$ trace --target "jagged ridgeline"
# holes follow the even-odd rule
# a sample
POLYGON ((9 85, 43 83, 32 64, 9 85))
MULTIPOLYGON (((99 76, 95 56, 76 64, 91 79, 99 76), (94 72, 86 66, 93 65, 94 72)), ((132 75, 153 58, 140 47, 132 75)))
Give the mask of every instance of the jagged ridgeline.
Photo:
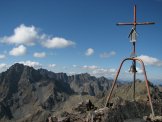
MULTIPOLYGON (((86 73, 69 76, 65 73, 56 73, 42 69, 37 70, 31 67, 22 65, 17 63, 12 66, 6 71, 0 74, 0 122, 45 122, 49 113, 53 116, 64 118, 73 122, 84 122, 95 109, 99 109, 104 107, 105 103, 106 97, 110 89, 113 81, 108 79, 104 77, 97 78, 86 73), (93 105, 92 111, 90 106, 87 110, 87 100, 93 105)), ((121 84, 119 81, 115 87, 114 92, 112 96, 113 109, 102 109, 105 110, 103 115, 99 117, 96 114, 96 121, 104 122, 108 121, 113 122, 117 119, 117 121, 124 121, 124 119, 129 119, 138 117, 142 117, 144 115, 148 115, 150 112, 149 103, 147 106, 147 93, 145 83, 137 79, 136 84, 136 100, 140 102, 136 103, 132 103, 133 85, 132 83, 122 82, 121 84)), ((155 87, 153 84, 149 83, 150 88, 151 90, 152 98, 159 102, 162 96, 161 91, 162 87, 160 86, 155 87)), ((155 106, 155 113, 162 113, 162 108, 159 105, 155 106)))
MULTIPOLYGON (((97 78, 86 73, 84 74, 80 74, 76 75, 68 76, 64 73, 55 73, 48 71, 44 69, 39 69, 37 70, 31 67, 22 65, 17 63, 12 66, 6 71, 0 74, 0 122, 14 121, 18 122, 25 121, 31 122, 32 121, 40 122, 44 122, 49 112, 55 113, 56 112, 62 110, 64 104, 70 99, 79 97, 84 96, 90 96, 94 98, 103 98, 111 86, 112 81, 107 79, 103 77, 97 78)), ((79 99, 75 99, 75 104, 81 101, 77 100, 79 99)), ((74 105, 70 106, 67 107, 71 109, 74 105)), ((90 97, 86 97, 86 99, 88 98, 90 97)))

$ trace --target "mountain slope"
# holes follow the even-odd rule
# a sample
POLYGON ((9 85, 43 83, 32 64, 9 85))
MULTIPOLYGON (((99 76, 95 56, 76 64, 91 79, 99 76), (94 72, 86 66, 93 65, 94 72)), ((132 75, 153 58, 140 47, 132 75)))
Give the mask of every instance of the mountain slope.
POLYGON ((112 86, 112 81, 107 79, 103 77, 97 78, 93 76, 88 75, 90 74, 84 73, 86 74, 81 74, 69 76, 69 79, 68 80, 72 89, 76 92, 79 93, 87 94, 93 96, 103 97, 107 91, 109 88, 110 90, 111 84, 112 86))
POLYGON ((20 119, 24 116, 31 115, 33 115, 35 111, 45 111, 50 110, 54 107, 60 102, 65 101, 67 97, 71 94, 73 94, 73 91, 68 83, 62 81, 58 81, 57 79, 49 77, 50 76, 43 76, 39 70, 35 70, 34 68, 26 66, 20 64, 16 64, 12 66, 7 70, 7 71, 0 74, 0 119, 12 119, 12 118, 16 119, 20 119))
MULTIPOLYGON (((6 71, 0 74, 0 122, 14 122, 12 121, 21 122, 44 122, 50 112, 53 115, 59 116, 63 113, 69 112, 69 115, 72 115, 72 119, 75 116, 81 119, 86 119, 87 111, 83 114, 79 113, 79 114, 75 112, 73 108, 77 108, 78 104, 90 99, 96 108, 100 108, 104 107, 107 95, 112 85, 112 81, 107 79, 103 77, 97 78, 86 73, 69 76, 65 73, 55 73, 44 69, 40 69, 36 70, 34 68, 20 64, 15 64, 6 71)), ((133 91, 133 83, 122 83, 122 84, 118 82, 115 87, 112 97, 113 106, 116 108, 121 99, 128 102, 132 101, 133 91)), ((137 80, 136 83, 136 97, 137 103, 142 105, 148 102, 147 99, 147 93, 145 83, 137 80)), ((152 99, 156 101, 154 103, 161 101, 161 97, 162 95, 160 90, 149 82, 150 90, 151 88, 152 99)), ((129 112, 127 119, 131 119, 132 115, 127 108, 127 104, 126 106, 121 106, 124 108, 118 110, 113 113, 114 118, 122 111, 123 116, 129 112)), ((161 108, 155 106, 155 113, 160 113, 161 108)), ((111 110, 104 114, 107 120, 110 116, 106 115, 113 112, 111 110)), ((150 109, 146 109, 146 113, 140 115, 144 115, 150 113, 150 109)), ((133 107, 134 103, 129 105, 129 109, 133 107)), ((136 113, 138 111, 131 111, 136 113)))
POLYGON ((0 120, 4 121, 15 120, 19 122, 20 121, 31 121, 39 119, 40 122, 44 120, 49 112, 50 111, 56 111, 56 108, 62 103, 67 100, 69 96, 76 94, 85 94, 93 96, 98 96, 102 97, 110 87, 112 82, 103 77, 99 78, 97 78, 86 73, 85 74, 81 74, 70 76, 68 76, 64 73, 56 73, 48 71, 44 69, 40 69, 36 70, 34 68, 20 64, 17 63, 12 66, 6 71, 0 74, 0 120))

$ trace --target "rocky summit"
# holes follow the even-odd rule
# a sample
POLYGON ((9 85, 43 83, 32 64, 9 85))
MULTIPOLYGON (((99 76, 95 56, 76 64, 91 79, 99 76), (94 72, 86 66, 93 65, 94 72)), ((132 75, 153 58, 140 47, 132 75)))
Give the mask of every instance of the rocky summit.
MULTIPOLYGON (((12 66, 6 71, 0 74, 0 122, 45 122, 50 115, 54 122, 119 122, 130 122, 134 121, 141 122, 145 121, 148 117, 143 118, 144 116, 148 116, 151 113, 149 103, 147 97, 147 93, 145 83, 139 80, 136 81, 136 101, 132 101, 133 83, 122 83, 118 82, 115 88, 113 93, 111 102, 112 106, 110 108, 104 107, 107 95, 112 85, 112 81, 104 77, 97 78, 86 73, 69 76, 65 73, 56 73, 49 71, 45 69, 39 69, 37 70, 31 67, 16 63, 12 66)), ((156 115, 162 116, 162 107, 161 102, 162 97, 161 86, 154 86, 153 84, 149 83, 156 115)))

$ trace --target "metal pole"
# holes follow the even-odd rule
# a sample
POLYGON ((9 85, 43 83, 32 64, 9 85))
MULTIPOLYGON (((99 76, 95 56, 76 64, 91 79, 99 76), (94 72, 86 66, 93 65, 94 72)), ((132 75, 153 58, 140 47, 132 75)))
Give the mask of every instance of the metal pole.
MULTIPOLYGON (((134 45, 133 52, 133 56, 130 58, 124 59, 120 66, 120 68, 119 68, 114 81, 113 84, 112 88, 106 102, 106 106, 107 105, 109 101, 113 90, 117 79, 120 72, 120 70, 123 64, 126 60, 132 60, 133 65, 135 65, 134 67, 136 70, 136 61, 142 62, 141 63, 142 65, 145 78, 146 86, 148 94, 150 104, 152 112, 153 117, 155 115, 154 112, 151 98, 149 86, 147 77, 145 69, 145 66, 142 60, 138 58, 136 58, 136 55, 135 42, 133 42, 133 47, 134 45)), ((136 25, 145 25, 156 24, 153 22, 137 22, 136 11, 136 5, 134 5, 134 20, 133 22, 123 23, 117 23, 117 25, 133 25, 133 26, 136 31, 136 25)), ((135 86, 136 76, 136 72, 134 72, 134 78, 133 76, 134 84, 134 89, 133 87, 134 91, 134 95, 133 96, 135 101, 135 86)))
POLYGON ((146 85, 147 90, 150 104, 153 117, 154 115, 155 117, 155 115, 152 102, 150 91, 149 85, 146 72, 145 67, 145 66, 142 60, 138 58, 134 58, 133 60, 139 60, 137 61, 141 62, 141 64, 142 66, 145 79, 146 85))
POLYGON ((124 59, 120 65, 120 66, 117 72, 114 80, 109 94, 106 101, 105 107, 107 107, 107 106, 109 102, 114 88, 119 75, 121 69, 123 64, 127 59, 128 61, 127 57, 126 59, 124 59))
MULTIPOLYGON (((133 99, 135 102, 135 90, 136 76, 136 60, 133 60, 134 69, 133 76, 133 99)), ((135 57, 136 51, 136 42, 133 42, 133 59, 135 57)), ((136 26, 135 29, 136 31, 136 26)), ((135 9, 136 9, 136 8, 135 7, 135 9)), ((136 14, 135 13, 135 15, 136 15, 136 14)), ((136 21, 136 18, 135 19, 136 21)))
MULTIPOLYGON (((135 102, 135 88, 136 76, 136 72, 134 72, 133 76, 134 74, 133 79, 133 99, 135 102)), ((134 60, 134 65, 136 65, 136 62, 134 60)))
POLYGON ((137 23, 136 20, 136 5, 134 5, 134 25, 135 27, 137 23))

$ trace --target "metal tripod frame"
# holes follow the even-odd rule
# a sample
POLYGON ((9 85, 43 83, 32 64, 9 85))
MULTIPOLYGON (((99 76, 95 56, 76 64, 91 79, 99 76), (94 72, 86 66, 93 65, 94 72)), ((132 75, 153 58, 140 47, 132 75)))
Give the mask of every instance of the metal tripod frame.
POLYGON ((146 72, 144 62, 139 58, 125 58, 121 63, 119 68, 117 72, 114 80, 112 86, 111 90, 107 98, 105 106, 106 108, 111 98, 112 93, 114 89, 116 82, 120 73, 122 67, 125 61, 130 60, 135 61, 139 61, 141 63, 143 72, 144 74, 144 76, 146 84, 147 91, 149 99, 151 109, 153 117, 154 115, 155 117, 153 106, 151 97, 150 93, 149 82, 148 81, 146 72))

